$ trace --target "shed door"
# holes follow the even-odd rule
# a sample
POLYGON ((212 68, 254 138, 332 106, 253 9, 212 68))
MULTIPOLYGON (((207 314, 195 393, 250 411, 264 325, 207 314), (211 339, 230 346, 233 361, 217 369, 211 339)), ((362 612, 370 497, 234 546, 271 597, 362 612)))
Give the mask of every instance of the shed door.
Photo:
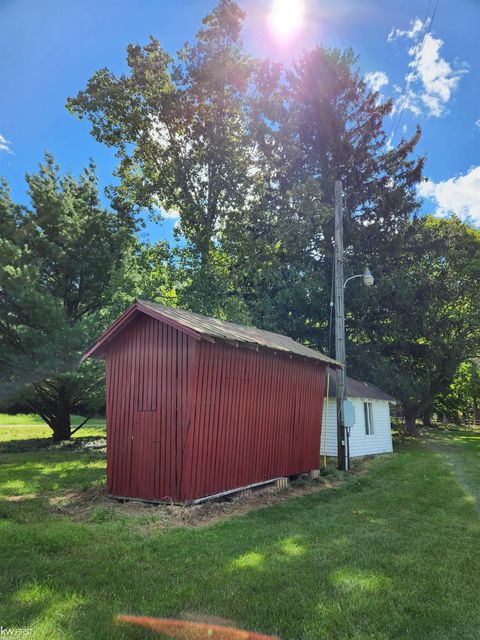
POLYGON ((132 434, 132 452, 130 486, 130 495, 141 498, 148 499, 153 499, 157 497, 155 489, 159 471, 158 468, 160 463, 159 448, 160 415, 158 411, 140 411, 135 413, 134 418, 134 426, 132 434))

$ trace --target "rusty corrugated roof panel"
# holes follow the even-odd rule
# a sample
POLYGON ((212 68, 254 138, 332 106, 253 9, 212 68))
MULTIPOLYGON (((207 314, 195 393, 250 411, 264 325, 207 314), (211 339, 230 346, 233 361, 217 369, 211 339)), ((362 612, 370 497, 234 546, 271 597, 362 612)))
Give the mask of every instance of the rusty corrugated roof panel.
MULTIPOLYGON (((390 402, 397 402, 394 398, 376 386, 370 383, 354 379, 347 376, 347 397, 356 397, 370 399, 384 400, 390 402)), ((330 370, 329 397, 336 396, 336 373, 332 370, 330 370)))
POLYGON ((159 318, 163 317, 172 320, 201 335, 217 339, 235 342, 252 346, 256 346, 317 360, 336 366, 340 366, 338 362, 320 352, 299 343, 287 336, 280 334, 213 318, 181 309, 169 307, 163 305, 142 300, 137 300, 139 305, 144 306, 158 314, 159 318))

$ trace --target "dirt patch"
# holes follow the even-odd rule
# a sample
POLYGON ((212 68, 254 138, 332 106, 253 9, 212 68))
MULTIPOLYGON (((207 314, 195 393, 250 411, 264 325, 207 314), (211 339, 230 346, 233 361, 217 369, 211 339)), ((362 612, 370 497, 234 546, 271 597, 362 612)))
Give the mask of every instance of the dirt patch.
MULTIPOLYGON (((236 516, 243 515, 260 508, 279 504, 291 498, 298 497, 317 492, 323 489, 331 488, 336 484, 340 484, 340 481, 324 480, 300 486, 290 485, 281 489, 271 488, 263 489, 249 495, 236 495, 228 500, 220 501, 212 501, 197 505, 186 506, 178 505, 159 505, 162 520, 167 521, 167 526, 204 527, 236 516)), ((158 527, 160 523, 153 519, 140 527, 144 532, 148 532, 158 527)))
POLYGON ((34 499, 38 496, 34 493, 29 493, 31 494, 11 495, 2 496, 2 499, 8 502, 21 502, 34 499))
MULTIPOLYGON (((210 501, 197 505, 155 504, 132 500, 122 501, 108 496, 104 487, 94 486, 85 491, 74 491, 49 497, 48 502, 50 508, 73 519, 82 521, 99 522, 122 517, 135 519, 132 523, 135 527, 146 533, 154 530, 178 527, 204 527, 239 515, 243 515, 262 507, 277 505, 289 499, 315 493, 344 484, 346 478, 330 469, 327 474, 315 480, 304 478, 294 482, 283 488, 271 486, 246 493, 235 494, 227 499, 210 501)), ((361 461, 356 460, 350 475, 358 476, 365 473, 367 465, 365 460, 361 461)))

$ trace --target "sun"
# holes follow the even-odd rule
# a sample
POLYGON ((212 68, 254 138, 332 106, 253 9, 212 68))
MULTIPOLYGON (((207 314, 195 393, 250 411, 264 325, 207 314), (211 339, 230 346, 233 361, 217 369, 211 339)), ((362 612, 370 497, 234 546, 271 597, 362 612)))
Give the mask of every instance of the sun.
POLYGON ((272 0, 271 9, 268 18, 270 28, 275 38, 282 42, 287 42, 294 38, 301 28, 303 24, 304 14, 304 4, 303 0, 272 0))

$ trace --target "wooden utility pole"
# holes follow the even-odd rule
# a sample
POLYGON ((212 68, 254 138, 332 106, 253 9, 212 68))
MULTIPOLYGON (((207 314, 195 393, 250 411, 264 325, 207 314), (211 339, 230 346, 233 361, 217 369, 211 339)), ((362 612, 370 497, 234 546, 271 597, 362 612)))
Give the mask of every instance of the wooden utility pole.
POLYGON ((345 339, 344 300, 343 228, 343 203, 342 184, 341 180, 335 180, 335 187, 335 302, 335 354, 336 360, 345 366, 337 369, 337 443, 338 469, 345 470, 346 466, 345 446, 346 440, 344 412, 344 402, 346 398, 345 339))

